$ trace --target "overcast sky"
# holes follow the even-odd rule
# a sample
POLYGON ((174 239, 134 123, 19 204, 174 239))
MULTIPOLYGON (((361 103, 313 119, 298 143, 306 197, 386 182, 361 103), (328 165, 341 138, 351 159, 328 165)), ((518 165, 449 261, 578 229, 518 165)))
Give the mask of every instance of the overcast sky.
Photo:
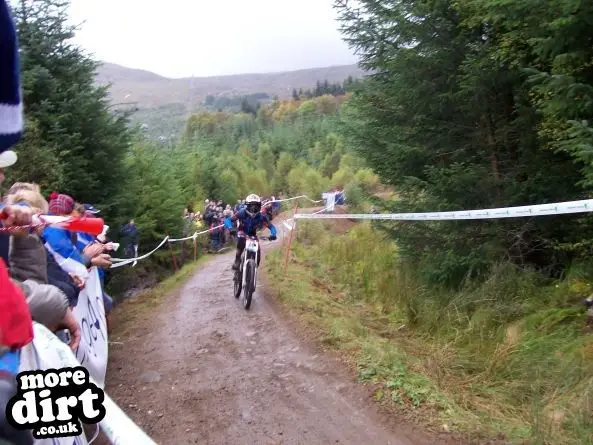
POLYGON ((355 63, 357 59, 341 38, 331 0, 168 0, 164 1, 140 0, 71 0, 70 15, 73 22, 82 24, 75 41, 94 54, 97 59, 135 68, 145 69, 169 77, 204 76, 289 70, 355 63))

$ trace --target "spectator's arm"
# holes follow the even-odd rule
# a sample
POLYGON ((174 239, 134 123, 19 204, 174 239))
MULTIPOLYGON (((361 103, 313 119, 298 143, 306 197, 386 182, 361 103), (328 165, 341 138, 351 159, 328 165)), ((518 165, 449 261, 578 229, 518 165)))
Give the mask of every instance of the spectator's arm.
POLYGON ((51 329, 57 326, 64 317, 69 306, 68 300, 66 296, 61 290, 54 286, 47 284, 41 284, 31 280, 27 280, 20 282, 13 280, 14 283, 20 286, 26 297, 32 319, 42 324, 51 329))
POLYGON ((32 223, 32 217, 33 213, 29 205, 25 203, 9 204, 0 203, 0 227, 9 226, 14 226, 27 225, 32 223))
POLYGON ((84 284, 79 282, 75 281, 74 277, 62 269, 57 263, 53 255, 48 251, 46 252, 47 260, 47 264, 48 284, 52 284, 60 289, 64 292, 68 299, 70 307, 74 307, 77 303, 80 290, 84 284))
POLYGON ((80 253, 72 243, 67 231, 63 229, 48 227, 43 232, 42 236, 45 241, 45 246, 54 257, 59 266, 68 273, 73 273, 86 280, 89 276, 87 268, 91 266, 91 258, 87 255, 80 253))

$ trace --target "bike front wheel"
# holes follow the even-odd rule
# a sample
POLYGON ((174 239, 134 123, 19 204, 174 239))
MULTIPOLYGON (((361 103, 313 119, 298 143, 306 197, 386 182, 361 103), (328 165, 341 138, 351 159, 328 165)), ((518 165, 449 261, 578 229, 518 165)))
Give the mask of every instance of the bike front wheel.
POLYGON ((243 303, 245 309, 248 310, 250 307, 252 300, 252 296, 255 289, 255 285, 254 281, 255 275, 255 269, 256 267, 255 260, 251 259, 246 262, 245 285, 243 303))
POLYGON ((237 300, 240 297, 242 288, 242 272, 240 268, 239 270, 235 271, 234 274, 234 296, 237 300))

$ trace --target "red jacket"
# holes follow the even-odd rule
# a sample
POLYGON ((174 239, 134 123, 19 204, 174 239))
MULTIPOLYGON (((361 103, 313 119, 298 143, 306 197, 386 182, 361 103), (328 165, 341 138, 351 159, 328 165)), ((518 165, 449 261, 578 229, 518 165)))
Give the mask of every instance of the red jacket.
POLYGON ((13 349, 21 348, 25 346, 33 340, 33 329, 31 317, 26 299, 20 288, 11 281, 8 272, 5 262, 0 257, 0 347, 7 347, 13 349))

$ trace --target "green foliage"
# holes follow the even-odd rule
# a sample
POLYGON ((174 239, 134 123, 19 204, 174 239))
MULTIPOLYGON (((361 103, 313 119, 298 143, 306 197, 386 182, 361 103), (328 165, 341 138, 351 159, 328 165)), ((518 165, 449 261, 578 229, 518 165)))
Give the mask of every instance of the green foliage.
MULTIPOLYGON (((185 105, 177 103, 174 104, 164 105, 154 108, 143 108, 135 110, 131 115, 130 118, 132 124, 138 126, 143 135, 148 139, 161 142, 164 141, 174 141, 179 137, 188 117, 189 111, 185 105)), ((133 107, 133 105, 128 106, 133 107)))
POLYGON ((75 28, 67 24, 67 2, 59 0, 20 1, 13 9, 21 48, 21 65, 23 98, 28 124, 28 133, 18 151, 24 155, 14 173, 36 180, 46 192, 50 187, 72 195, 83 202, 92 202, 104 208, 106 212, 115 211, 111 206, 113 196, 117 194, 121 185, 123 160, 130 141, 126 116, 111 113, 108 108, 106 89, 94 86, 94 74, 97 64, 79 48, 71 43, 75 28))
POLYGON ((257 111, 257 110, 262 103, 268 103, 270 99, 269 93, 254 93, 243 96, 238 96, 218 95, 220 96, 207 95, 202 104, 207 110, 214 111, 221 110, 234 111, 236 112, 242 110, 243 112, 247 108, 257 111))
MULTIPOLYGON (((342 0, 335 1, 345 38, 360 53, 362 66, 372 72, 341 110, 342 132, 346 140, 378 175, 383 183, 396 187, 399 201, 385 208, 394 211, 445 211, 542 203, 586 198, 593 191, 590 123, 593 116, 593 67, 588 25, 593 19, 593 7, 571 0, 557 2, 529 0, 518 2, 482 0, 408 1, 389 8, 381 0, 363 0, 356 5, 342 0)), ((434 282, 459 285, 466 275, 479 276, 497 262, 507 259, 557 274, 574 258, 588 254, 581 244, 593 235, 593 225, 589 216, 529 219, 514 219, 465 223, 401 224, 392 232, 402 250, 418 260, 419 266, 434 282)), ((341 166, 336 175, 348 176, 341 166)))
POLYGON ((138 134, 125 159, 124 182, 117 198, 120 211, 127 218, 135 217, 144 246, 156 245, 167 233, 174 235, 183 232, 182 209, 192 204, 194 210, 203 211, 204 199, 221 199, 228 203, 233 203, 251 193, 263 196, 305 194, 317 200, 330 186, 331 178, 342 163, 348 164, 349 178, 343 178, 342 186, 354 181, 367 193, 377 186, 373 174, 366 170, 358 172, 363 163, 358 157, 349 155, 350 151, 336 131, 341 99, 334 97, 323 96, 307 101, 313 106, 310 114, 297 114, 300 102, 288 100, 261 106, 257 113, 207 111, 203 110, 189 116, 181 138, 166 145, 149 141, 143 133, 138 134))
POLYGON ((314 89, 300 90, 293 89, 292 96, 293 100, 309 99, 326 95, 331 95, 335 96, 344 95, 346 92, 351 91, 359 84, 359 80, 355 80, 351 75, 341 83, 337 82, 331 84, 327 79, 322 82, 318 80, 314 89))
POLYGON ((364 201, 365 197, 364 193, 360 186, 355 183, 351 183, 346 186, 344 190, 346 195, 348 199, 349 206, 354 210, 360 208, 364 201))
POLYGON ((491 435, 503 433, 509 443, 575 445, 590 443, 591 423, 593 335, 583 333, 585 317, 580 307, 581 295, 590 293, 592 276, 589 263, 571 269, 564 280, 549 280, 536 271, 522 269, 508 262, 497 264, 483 280, 465 280, 458 291, 426 285, 419 279, 415 264, 402 256, 399 247, 369 223, 340 227, 345 234, 336 233, 336 224, 313 222, 303 221, 298 228, 288 275, 284 279, 282 254, 268 260, 268 266, 281 299, 313 325, 326 345, 344 351, 347 359, 355 361, 361 380, 373 383, 377 389, 376 397, 382 401, 387 397, 410 410, 421 406, 438 424, 454 425, 463 432, 491 435))
POLYGON ((182 211, 188 201, 182 193, 177 172, 167 162, 167 155, 160 147, 145 143, 136 145, 126 157, 126 186, 119 196, 121 209, 125 211, 125 215, 135 218, 143 245, 149 245, 169 234, 174 235, 182 232, 182 211))

